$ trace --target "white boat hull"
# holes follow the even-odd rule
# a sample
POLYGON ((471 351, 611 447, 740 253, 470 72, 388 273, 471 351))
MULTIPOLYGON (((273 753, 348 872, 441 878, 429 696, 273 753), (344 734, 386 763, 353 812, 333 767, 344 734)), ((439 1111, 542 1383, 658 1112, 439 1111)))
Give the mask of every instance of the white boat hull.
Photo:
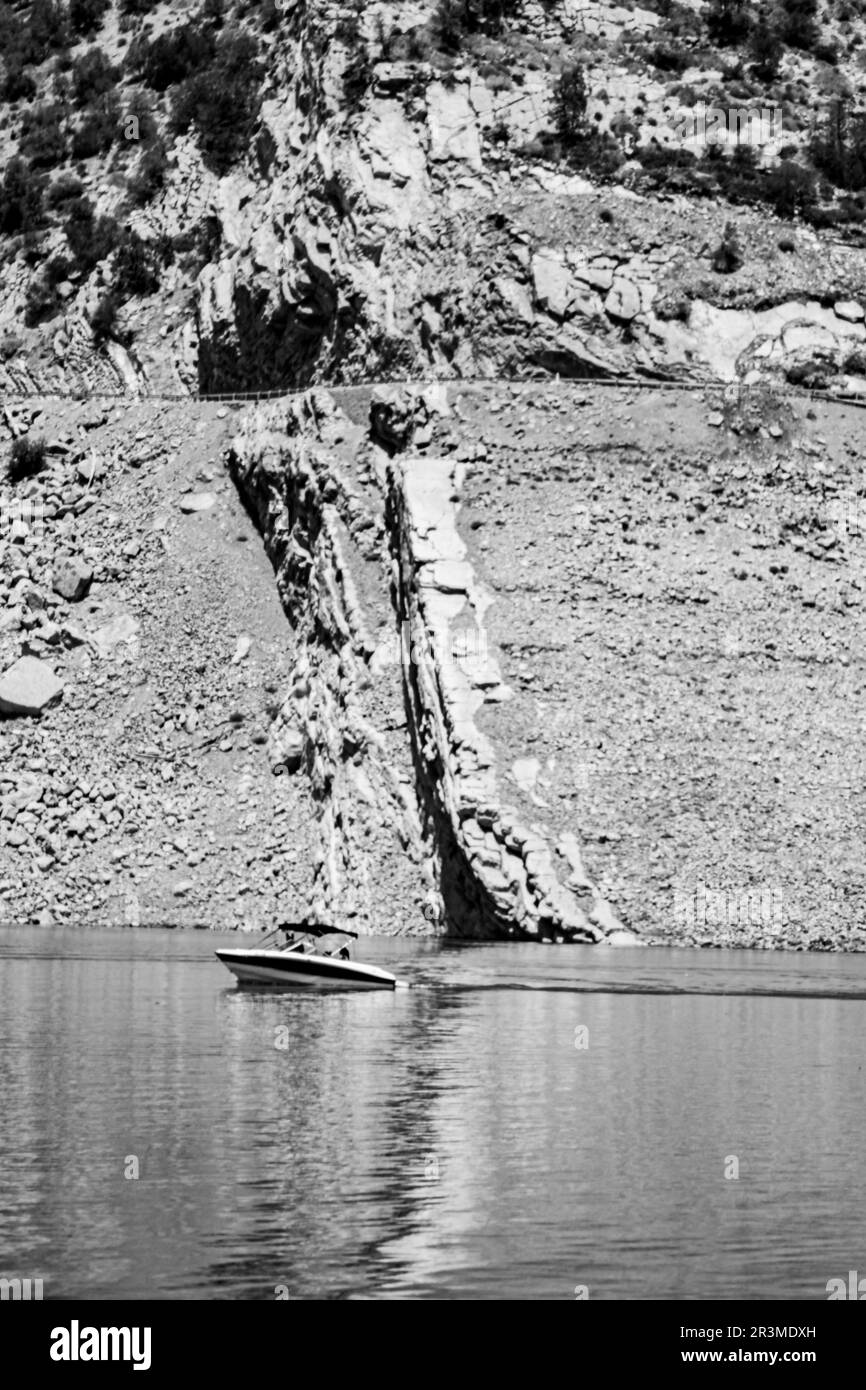
POLYGON ((216 951, 217 957, 236 977, 240 984, 272 985, 285 988, 346 990, 395 989, 397 981, 393 975, 376 967, 338 958, 297 952, 262 949, 230 949, 216 951))

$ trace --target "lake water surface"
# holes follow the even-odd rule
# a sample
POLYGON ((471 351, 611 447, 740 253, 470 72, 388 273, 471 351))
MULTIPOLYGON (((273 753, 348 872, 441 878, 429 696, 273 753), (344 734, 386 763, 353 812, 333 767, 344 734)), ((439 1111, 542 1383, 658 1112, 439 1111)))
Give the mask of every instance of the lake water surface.
POLYGON ((451 946, 379 940, 360 943, 359 957, 392 969, 413 987, 392 993, 317 995, 240 991, 212 954, 225 937, 155 930, 84 931, 5 928, 0 940, 0 1276, 43 1278, 45 1298, 273 1299, 277 1289, 294 1298, 571 1298, 584 1285, 591 1299, 825 1298, 828 1279, 866 1268, 866 957, 509 945, 451 946))

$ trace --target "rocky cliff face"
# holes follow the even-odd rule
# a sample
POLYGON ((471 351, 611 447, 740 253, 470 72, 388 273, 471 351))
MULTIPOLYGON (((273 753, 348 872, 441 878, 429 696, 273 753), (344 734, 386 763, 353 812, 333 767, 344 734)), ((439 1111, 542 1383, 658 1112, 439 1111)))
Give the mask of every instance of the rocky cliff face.
MULTIPOLYGON (((812 372, 812 382, 846 393, 866 391, 862 354, 866 289, 862 252, 753 210, 732 213, 741 261, 730 274, 716 268, 723 223, 717 204, 669 194, 662 199, 633 191, 627 176, 608 186, 525 157, 536 135, 550 127, 555 71, 527 71, 510 91, 488 82, 470 59, 443 78, 425 62, 376 62, 356 106, 347 111, 343 84, 350 57, 334 7, 308 0, 286 9, 286 53, 274 73, 281 96, 265 102, 252 175, 222 180, 215 204, 222 233, 221 254, 201 275, 198 291, 199 382, 207 390, 415 376, 512 376, 540 370, 567 376, 751 380, 812 372)), ((393 36, 429 23, 430 6, 370 6, 361 19, 361 40, 375 53, 377 24, 393 36)), ((527 6, 524 21, 540 25, 539 40, 569 50, 585 31, 569 7, 527 6)), ((609 23, 620 36, 642 18, 613 10, 609 23)), ((602 108, 608 126, 616 117, 616 104, 602 108)))
MULTIPOLYGON (((158 289, 137 289, 122 305, 118 329, 94 351, 93 315, 114 281, 111 254, 59 286, 56 312, 23 333, 21 319, 33 273, 33 250, 15 243, 4 270, 6 297, 0 312, 0 380, 8 389, 121 390, 133 393, 286 389, 318 383, 415 377, 566 376, 728 380, 785 379, 849 395, 866 394, 861 195, 808 225, 762 210, 760 197, 725 203, 722 157, 684 182, 671 176, 658 192, 647 172, 652 164, 707 153, 698 117, 705 107, 751 120, 772 99, 770 128, 753 147, 750 124, 742 171, 770 175, 780 156, 803 158, 834 102, 841 104, 836 140, 844 154, 844 120, 856 121, 860 37, 826 18, 835 62, 792 48, 783 72, 761 85, 740 49, 708 48, 701 6, 621 9, 590 0, 510 4, 501 29, 443 52, 440 9, 432 0, 353 7, 320 0, 289 0, 262 32, 247 18, 260 46, 263 75, 255 133, 243 158, 227 173, 207 163, 193 134, 169 130, 156 100, 168 152, 160 192, 130 205, 127 166, 115 155, 76 164, 97 216, 115 219, 161 258, 158 289), (585 72, 585 125, 616 146, 615 175, 558 159, 550 142, 558 81, 570 62, 585 72), (667 70, 665 41, 675 49, 675 71, 667 70)), ((64 269, 67 246, 60 224, 40 234, 40 255, 64 269)), ((181 16, 159 3, 145 33, 170 33, 181 16)), ((124 29, 102 37, 109 58, 124 59, 124 29)), ((855 175, 833 173, 844 191, 855 175)))
MULTIPOLYGON (((641 938, 819 946, 861 945, 862 887, 855 854, 859 785, 839 772, 859 683, 861 415, 832 397, 866 398, 866 257, 855 236, 776 216, 758 201, 726 204, 671 182, 654 191, 635 157, 603 175, 552 156, 548 139, 562 66, 579 56, 587 74, 587 119, 629 153, 652 136, 671 149, 678 97, 646 57, 670 11, 579 3, 512 5, 505 28, 443 58, 429 46, 439 8, 431 3, 350 6, 293 0, 265 30, 260 114, 247 154, 228 174, 207 166, 192 134, 173 138, 163 191, 128 216, 147 245, 196 245, 164 266, 159 287, 123 304, 121 333, 94 349, 94 321, 113 274, 110 256, 62 291, 62 312, 3 347, 0 380, 5 392, 106 391, 142 398, 137 415, 44 403, 5 412, 6 438, 45 437, 49 464, 37 478, 2 486, 0 650, 2 902, 8 914, 117 918, 118 893, 145 920, 260 921, 294 911, 377 931, 615 942, 641 938), (224 465, 263 540, 286 625, 275 611, 268 573, 232 547, 241 512, 222 487, 224 465), (199 392, 299 392, 245 414, 232 432, 199 392), (211 812, 226 794, 245 807, 236 840, 211 812), (132 673, 114 658, 142 630, 147 654, 132 673), (89 755, 82 731, 115 730, 106 759, 89 755), (41 711, 38 748, 30 750, 17 722, 41 711), (191 600, 210 616, 186 643, 191 600), (642 397, 614 384, 628 380, 669 389, 642 397), (171 417, 144 397, 185 397, 171 417), (213 503, 182 503, 204 483, 215 487, 213 503), (265 615, 256 634, 245 633, 246 605, 265 615), (798 385, 821 391, 828 401, 791 400, 798 385), (185 653, 176 663, 158 655, 159 640, 185 653), (150 536, 139 564, 133 530, 150 536), (426 382, 392 389, 356 383, 426 382)), ((18 328, 29 275, 25 246, 9 257, 0 329, 18 328)), ((99 215, 125 215, 122 190, 96 162, 87 173, 99 215)), ((711 89, 723 79, 694 40, 687 74, 711 89)), ((788 129, 760 157, 806 146, 803 129, 788 129)), ((850 86, 857 61, 853 46, 837 70, 850 86)), ((700 22, 694 6, 677 9, 686 32, 700 22)))
POLYGON ((750 394, 672 390, 662 399, 621 388, 567 388, 550 385, 323 392, 250 414, 232 448, 232 470, 261 527, 300 650, 291 690, 274 731, 273 757, 312 785, 317 837, 317 910, 327 916, 347 902, 363 928, 618 942, 635 939, 772 947, 861 946, 864 883, 857 861, 861 781, 855 749, 864 566, 856 499, 862 462, 855 408, 799 406, 761 387, 750 394))

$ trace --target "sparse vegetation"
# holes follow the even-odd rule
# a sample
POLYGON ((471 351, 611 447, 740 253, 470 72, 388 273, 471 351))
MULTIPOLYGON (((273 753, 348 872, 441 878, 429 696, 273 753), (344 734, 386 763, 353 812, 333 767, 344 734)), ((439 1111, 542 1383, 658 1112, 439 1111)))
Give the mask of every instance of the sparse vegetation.
POLYGON ((53 210, 60 209, 83 194, 84 190, 83 185, 79 179, 72 175, 61 173, 48 190, 46 197, 47 206, 53 210))
POLYGON ((258 61, 256 41, 247 33, 225 30, 217 42, 214 60, 207 69, 185 79, 177 88, 172 107, 172 118, 175 130, 183 131, 195 129, 205 162, 218 173, 225 173, 241 156, 249 141, 259 108, 261 67, 258 61))
POLYGON ((733 45, 742 42, 749 30, 749 12, 744 0, 711 0, 707 9, 706 19, 709 35, 715 42, 725 45, 733 45))
POLYGON ((117 222, 112 218, 104 216, 97 217, 88 198, 80 198, 70 203, 64 230, 76 267, 83 273, 87 273, 110 254, 118 244, 119 230, 117 222))
POLYGON ((73 62, 71 75, 72 95, 76 105, 82 108, 90 105, 94 100, 113 90, 120 75, 118 71, 109 61, 99 47, 88 50, 73 62))
POLYGON ((95 342, 100 346, 111 338, 119 339, 118 326, 117 322, 118 306, 114 293, 110 291, 101 297, 91 317, 91 328, 95 342))
POLYGON ((86 117, 76 127, 73 133, 71 149, 73 157, 77 160, 88 159, 108 152, 120 135, 122 117, 118 99, 113 90, 101 98, 93 106, 86 117))
POLYGON ((691 54, 684 48, 676 44, 666 43, 668 44, 656 44, 651 53, 651 61, 656 68, 663 72, 671 72, 679 75, 689 67, 693 61, 691 54))
POLYGON ((70 0, 69 7, 69 20, 75 34, 84 37, 89 37, 100 28, 105 14, 111 7, 111 0, 70 0))
POLYGON ((124 300, 132 296, 140 296, 153 293, 159 286, 158 268, 152 250, 137 233, 131 231, 124 236, 114 258, 114 271, 113 282, 115 291, 119 299, 124 300))
POLYGON ((712 265, 715 272, 721 274, 731 274, 740 268, 743 263, 743 254, 736 228, 732 222, 728 222, 725 227, 723 237, 712 258, 712 265))
POLYGON ((192 21, 177 28, 165 32, 152 41, 137 40, 131 45, 125 64, 127 71, 139 77, 154 90, 163 92, 213 64, 216 51, 216 38, 213 27, 192 21))
POLYGON ((818 8, 817 0, 781 0, 781 7, 779 35, 784 42, 799 49, 810 50, 818 40, 817 18, 818 8))
POLYGON ((764 195, 780 215, 789 218, 799 213, 803 213, 814 205, 816 198, 816 182, 814 173, 792 160, 782 161, 766 175, 763 188, 764 195))
POLYGON ((59 104, 46 104, 37 107, 26 113, 22 121, 19 149, 20 155, 27 159, 32 167, 48 169, 64 163, 67 151, 67 141, 64 129, 64 113, 59 104))
POLYGON ((554 91, 553 111, 558 135, 566 148, 571 148, 587 134, 586 115, 588 99, 586 80, 583 68, 579 63, 574 63, 564 69, 559 78, 554 91))
POLYGON ((831 102, 823 128, 812 140, 810 151, 814 166, 837 188, 852 191, 866 188, 866 113, 852 111, 848 103, 841 100, 831 102))
POLYGON ((517 8, 513 0, 440 0, 433 22, 433 32, 438 42, 448 51, 458 51, 468 34, 477 33, 498 34, 506 19, 517 8))
POLYGON ((785 47, 763 8, 759 11, 753 26, 750 38, 750 53, 753 61, 755 74, 763 81, 772 81, 778 74, 785 47))
POLYGON ((165 148, 161 141, 155 141, 142 155, 136 171, 127 182, 127 193, 133 206, 144 206, 160 193, 164 185, 168 161, 165 148))
POLYGON ((26 161, 16 156, 11 159, 6 166, 0 191, 0 231, 7 233, 16 233, 28 227, 40 226, 44 219, 43 209, 44 177, 36 174, 32 171, 26 161))

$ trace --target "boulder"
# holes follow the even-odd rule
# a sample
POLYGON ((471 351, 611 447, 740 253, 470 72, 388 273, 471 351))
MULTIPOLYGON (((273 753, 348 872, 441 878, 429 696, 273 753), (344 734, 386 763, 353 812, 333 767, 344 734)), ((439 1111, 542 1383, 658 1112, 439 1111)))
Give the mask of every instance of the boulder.
POLYGON ((217 499, 214 493, 208 492, 184 494, 180 502, 180 508, 182 512, 189 514, 210 510, 216 503, 217 499))
POLYGON ((88 595, 93 579, 93 569, 79 557, 73 557, 60 563, 55 573, 53 586, 56 593, 70 602, 79 602, 88 595))
POLYGON ((863 306, 854 301, 839 301, 834 304, 834 312, 836 316, 845 321, 855 323, 863 321, 866 316, 863 306))
POLYGON ((37 716, 61 697, 64 686, 50 665, 34 657, 24 656, 8 668, 0 679, 0 714, 8 717, 21 716, 37 716))
POLYGON ((636 317, 641 310, 641 303, 639 290, 633 282, 623 277, 614 277, 611 289, 605 302, 605 309, 610 316, 624 321, 629 321, 636 317))
POLYGON ((459 161, 478 171, 483 167, 477 118, 470 99, 470 89, 467 83, 456 82, 449 87, 440 81, 429 84, 426 92, 428 124, 430 135, 429 159, 435 162, 451 160, 459 161))
POLYGON ((532 262, 532 272, 536 299, 540 306, 561 319, 568 315, 573 292, 572 278, 569 269, 556 257, 544 253, 535 255, 532 262))

